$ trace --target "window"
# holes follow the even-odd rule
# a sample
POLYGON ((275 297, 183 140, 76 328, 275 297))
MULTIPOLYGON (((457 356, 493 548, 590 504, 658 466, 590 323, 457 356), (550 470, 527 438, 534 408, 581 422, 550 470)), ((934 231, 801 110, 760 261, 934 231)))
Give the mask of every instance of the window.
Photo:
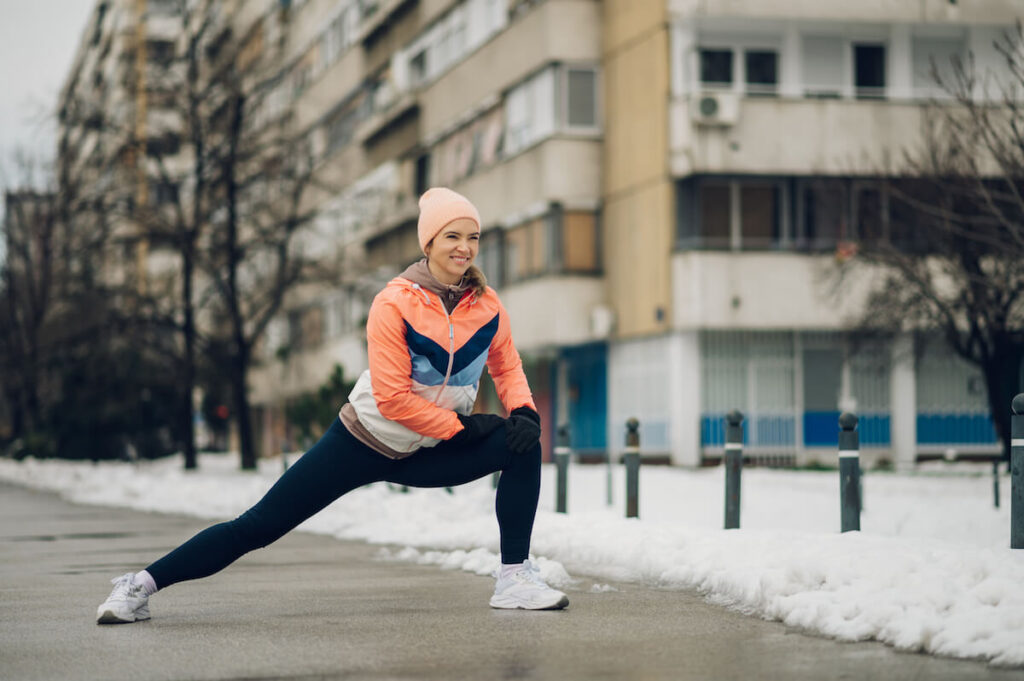
POLYGON ((480 242, 478 261, 479 266, 487 278, 489 285, 495 288, 499 288, 503 285, 505 278, 503 274, 503 261, 504 257, 503 234, 502 229, 491 229, 483 231, 480 242))
POLYGON ((541 139, 550 135, 555 131, 555 68, 547 68, 509 91, 505 101, 505 126, 504 152, 506 156, 517 153, 541 139))
POLYGON ((962 63, 967 52, 963 38, 940 38, 914 37, 912 46, 913 70, 913 88, 915 96, 940 97, 947 93, 935 78, 935 74, 948 87, 955 84, 955 64, 962 63))
POLYGON ((566 211, 562 216, 562 269, 567 272, 594 272, 600 270, 599 259, 597 222, 596 215, 593 211, 566 211))
POLYGON ((847 217, 849 201, 848 183, 842 179, 820 178, 802 182, 802 200, 801 204, 803 232, 799 237, 804 246, 812 250, 833 248, 837 242, 848 239, 847 217))
POLYGON ((785 208, 791 183, 784 178, 752 178, 696 177, 677 183, 677 245, 682 248, 735 249, 769 249, 788 245, 790 232, 785 208))
POLYGON ((163 157, 172 156, 178 153, 180 149, 180 138, 177 134, 169 133, 158 137, 151 138, 147 141, 146 148, 146 152, 149 157, 163 157))
POLYGON ((528 221, 505 232, 505 272, 508 281, 512 282, 542 274, 548 269, 548 221, 542 216, 528 221))
POLYGON ((566 73, 566 116, 565 123, 567 127, 594 128, 597 124, 597 75, 594 69, 567 68, 566 73))
POLYGON ((854 84, 856 88, 856 95, 858 99, 884 99, 886 83, 885 77, 886 63, 885 46, 869 44, 855 44, 853 48, 854 52, 854 84))
POLYGON ((431 156, 428 154, 423 154, 416 159, 415 166, 415 191, 417 196, 422 195, 431 186, 429 173, 431 156))
POLYGON ((722 86, 731 85, 733 81, 733 53, 731 49, 700 49, 700 73, 702 85, 722 86))
POLYGON ((146 42, 146 52, 147 58, 151 63, 163 66, 170 64, 173 60, 175 56, 175 45, 173 41, 159 40, 151 40, 146 42))
POLYGON ((150 194, 150 201, 152 206, 159 206, 165 204, 175 204, 178 202, 179 194, 178 184, 170 182, 158 182, 153 184, 150 194))
POLYGON ((742 247, 747 248, 770 248, 778 244, 781 238, 779 217, 780 199, 780 187, 774 183, 745 183, 740 185, 740 218, 742 247))
POLYGON ((856 237, 860 240, 869 240, 876 241, 888 238, 888 216, 887 203, 880 184, 876 182, 856 182, 853 187, 853 223, 856 228, 856 237))
POLYGON ((843 80, 843 42, 838 36, 804 36, 802 43, 802 52, 803 56, 802 75, 806 96, 818 98, 839 98, 843 80))
POLYGON ((410 58, 409 65, 409 77, 411 86, 416 87, 425 81, 427 76, 427 52, 425 47, 410 58))
POLYGON ((778 82, 778 52, 770 50, 747 50, 745 54, 746 80, 746 91, 752 95, 776 95, 778 82))

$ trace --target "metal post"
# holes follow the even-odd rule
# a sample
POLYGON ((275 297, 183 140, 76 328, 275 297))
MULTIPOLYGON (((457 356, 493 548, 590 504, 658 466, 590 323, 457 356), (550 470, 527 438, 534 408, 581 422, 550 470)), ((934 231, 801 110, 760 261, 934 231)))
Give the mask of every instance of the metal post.
POLYGON ((854 531, 860 531, 860 472, 859 449, 859 435, 856 429, 858 420, 854 414, 845 411, 839 418, 839 458, 841 517, 841 532, 854 531))
POLYGON ((1012 401, 1011 434, 1011 549, 1024 549, 1024 394, 1017 394, 1012 401))
POLYGON ((992 464, 993 486, 993 492, 994 506, 996 509, 1000 508, 999 472, 999 458, 993 460, 992 464))
POLYGON ((611 492, 611 449, 609 445, 604 448, 604 493, 604 503, 610 506, 614 503, 611 492))
POLYGON ((282 437, 281 444, 282 474, 286 473, 288 469, 287 453, 289 448, 287 439, 283 438, 282 437))
POLYGON ((629 418, 626 424, 627 431, 625 440, 624 459, 626 470, 626 518, 638 518, 638 508, 639 448, 639 421, 635 418, 629 418))
POLYGON ((743 456, 742 450, 743 434, 743 414, 735 409, 726 414, 727 425, 726 430, 725 457, 726 476, 725 497, 725 529, 739 529, 740 523, 741 479, 743 456))
POLYGON ((567 425, 563 424, 557 430, 557 443, 554 451, 556 467, 556 513, 567 513, 567 488, 568 466, 571 451, 569 445, 569 430, 567 425))

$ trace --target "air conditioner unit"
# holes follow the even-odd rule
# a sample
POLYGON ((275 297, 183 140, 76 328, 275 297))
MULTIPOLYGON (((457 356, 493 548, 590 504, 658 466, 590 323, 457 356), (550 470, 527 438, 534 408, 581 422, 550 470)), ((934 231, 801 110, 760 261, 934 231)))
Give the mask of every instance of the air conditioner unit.
POLYGON ((738 121, 739 113, 739 94, 731 92, 702 92, 691 98, 691 119, 699 125, 712 126, 729 126, 734 124, 738 121))

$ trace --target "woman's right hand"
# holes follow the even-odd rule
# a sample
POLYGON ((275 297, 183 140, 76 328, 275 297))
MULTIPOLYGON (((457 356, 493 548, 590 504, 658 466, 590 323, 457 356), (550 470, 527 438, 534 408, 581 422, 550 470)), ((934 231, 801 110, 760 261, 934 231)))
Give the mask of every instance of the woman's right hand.
POLYGON ((466 416, 461 414, 456 414, 464 428, 447 441, 459 446, 472 444, 484 438, 503 424, 505 419, 495 414, 479 413, 466 416))

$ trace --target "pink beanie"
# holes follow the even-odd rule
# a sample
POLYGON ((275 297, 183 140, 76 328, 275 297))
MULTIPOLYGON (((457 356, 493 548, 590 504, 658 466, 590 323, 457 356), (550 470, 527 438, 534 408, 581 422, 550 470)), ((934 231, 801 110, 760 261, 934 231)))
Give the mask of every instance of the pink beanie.
POLYGON ((425 254, 427 246, 436 235, 447 225, 460 218, 467 218, 473 220, 479 230, 480 226, 480 216, 474 205, 465 197, 447 188, 441 187, 429 188, 420 198, 419 203, 420 213, 418 223, 418 237, 421 248, 425 254))

